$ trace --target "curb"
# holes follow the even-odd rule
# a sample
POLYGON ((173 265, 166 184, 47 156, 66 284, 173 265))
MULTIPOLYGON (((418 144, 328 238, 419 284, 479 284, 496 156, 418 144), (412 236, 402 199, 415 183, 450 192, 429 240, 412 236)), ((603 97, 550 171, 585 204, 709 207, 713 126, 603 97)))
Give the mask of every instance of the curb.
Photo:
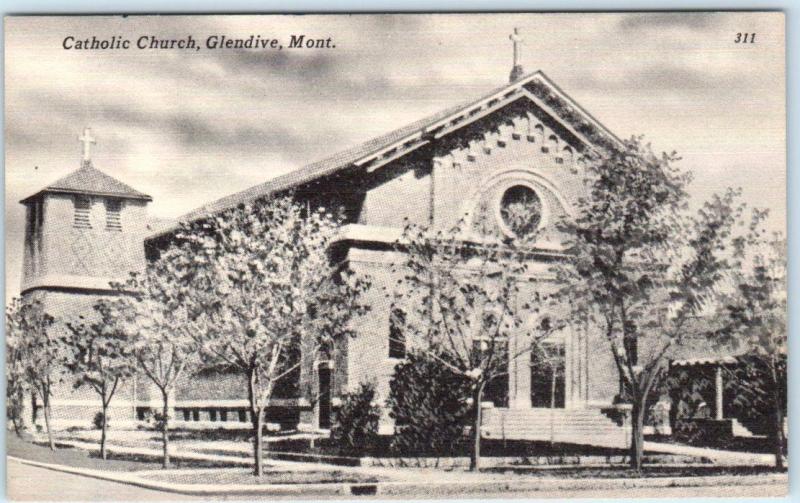
POLYGON ((96 479, 126 484, 143 488, 181 494, 207 496, 216 496, 234 494, 244 495, 253 494, 273 495, 277 496, 288 495, 345 495, 350 494, 350 486, 375 485, 373 484, 344 484, 340 483, 322 484, 290 484, 235 485, 182 484, 148 480, 135 475, 72 467, 62 465, 45 463, 7 456, 8 459, 24 464, 54 471, 83 476, 96 479))
POLYGON ((9 460, 46 469, 167 492, 201 496, 244 495, 285 496, 358 496, 362 495, 415 496, 433 497, 438 496, 476 494, 501 491, 512 493, 527 492, 549 492, 563 490, 603 490, 649 488, 724 486, 754 486, 778 483, 786 484, 788 492, 788 476, 784 474, 737 476, 671 477, 642 479, 569 479, 501 480, 443 482, 397 482, 351 483, 281 484, 241 485, 183 484, 148 480, 135 475, 49 464, 8 456, 9 460))

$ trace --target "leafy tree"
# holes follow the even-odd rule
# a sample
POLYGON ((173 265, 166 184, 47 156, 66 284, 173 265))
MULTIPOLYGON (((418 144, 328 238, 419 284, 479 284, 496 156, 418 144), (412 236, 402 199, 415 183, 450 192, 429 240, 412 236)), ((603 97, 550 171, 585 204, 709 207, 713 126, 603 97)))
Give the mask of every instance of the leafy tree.
POLYGON ((21 437, 21 430, 24 426, 22 422, 22 415, 25 396, 29 386, 26 379, 24 347, 25 337, 15 328, 15 322, 18 318, 21 302, 19 298, 14 298, 6 309, 6 324, 5 328, 6 340, 6 416, 12 422, 16 435, 21 437))
POLYGON ((74 388, 87 386, 98 394, 101 400, 102 424, 100 445, 101 457, 107 460, 106 442, 108 423, 108 408, 121 382, 135 374, 135 362, 132 342, 128 337, 115 314, 116 310, 114 304, 119 300, 111 298, 102 298, 94 305, 95 315, 88 319, 82 315, 75 321, 67 323, 68 332, 64 338, 65 345, 68 351, 65 361, 65 365, 75 378, 74 388))
POLYGON ((376 395, 375 386, 371 383, 362 383, 354 392, 345 394, 342 398, 342 403, 335 415, 331 430, 331 438, 333 442, 344 455, 361 455, 375 447, 378 436, 380 413, 380 407, 375 403, 376 395))
POLYGON ((341 220, 321 209, 308 213, 287 196, 252 205, 241 206, 199 222, 185 225, 177 235, 176 246, 167 252, 169 261, 181 278, 180 294, 189 316, 199 328, 194 335, 206 364, 225 367, 243 374, 246 378, 253 422, 255 475, 263 474, 263 453, 262 438, 265 409, 269 406, 273 391, 278 383, 297 374, 302 360, 309 362, 332 353, 336 339, 353 335, 349 320, 366 311, 359 299, 368 284, 341 264, 331 261, 328 251, 341 220))
POLYGON ((168 251, 159 259, 150 263, 143 274, 133 273, 125 283, 113 285, 122 293, 117 299, 108 302, 109 314, 116 324, 121 327, 132 345, 132 350, 138 367, 159 390, 162 398, 162 412, 156 417, 158 428, 161 432, 163 456, 162 463, 165 468, 170 465, 169 448, 169 404, 170 394, 174 393, 177 382, 186 371, 197 365, 197 347, 192 332, 197 328, 181 300, 180 278, 169 261, 170 255, 168 251))
POLYGON ((9 388, 14 397, 16 407, 21 408, 22 394, 28 389, 33 389, 42 401, 50 449, 56 450, 51 427, 51 401, 53 388, 61 380, 63 368, 60 364, 63 352, 53 317, 46 313, 40 300, 30 297, 24 299, 14 298, 6 310, 7 375, 9 388))
MULTIPOLYGON (((470 447, 470 470, 478 470, 480 466, 481 428, 481 404, 486 388, 497 379, 507 376, 509 361, 530 350, 530 344, 523 344, 519 350, 508 346, 513 334, 525 332, 525 324, 539 309, 531 303, 540 295, 537 291, 520 291, 532 254, 530 245, 535 239, 535 232, 524 239, 495 238, 481 221, 475 222, 475 228, 469 228, 463 220, 451 230, 438 232, 413 224, 407 224, 397 247, 407 257, 396 272, 401 278, 394 287, 392 316, 394 324, 403 327, 402 332, 407 344, 422 351, 455 374, 469 380, 472 415, 472 441, 470 447)), ((525 335, 542 337, 549 334, 530 331, 525 335)))
POLYGON ((472 410, 467 399, 471 394, 471 382, 461 374, 453 372, 450 367, 441 364, 439 360, 447 356, 441 355, 436 358, 430 357, 427 352, 413 349, 407 353, 405 360, 397 365, 390 383, 390 393, 386 404, 390 409, 390 417, 395 421, 395 431, 390 448, 401 455, 416 454, 432 454, 436 456, 453 456, 463 443, 465 426, 469 423, 472 410))
POLYGON ((715 195, 693 215, 688 212, 688 197, 685 189, 692 177, 673 166, 679 159, 674 153, 657 156, 636 136, 619 148, 597 154, 586 170, 586 193, 576 204, 577 217, 558 225, 565 233, 574 260, 558 268, 559 279, 564 286, 561 294, 573 308, 572 316, 602 328, 609 343, 621 380, 622 394, 632 402, 631 467, 641 469, 643 449, 643 426, 647 400, 664 375, 669 350, 682 344, 688 333, 687 324, 702 313, 730 267, 729 259, 734 251, 732 233, 739 223, 743 207, 735 204, 739 192, 731 190, 722 195, 715 195))
POLYGON ((788 352, 786 269, 786 240, 778 233, 765 240, 765 231, 758 226, 759 220, 754 220, 749 233, 738 241, 732 273, 734 288, 722 295, 722 307, 720 315, 725 320, 718 332, 723 342, 746 352, 737 359, 737 370, 731 374, 738 384, 737 397, 739 404, 755 410, 769 410, 771 417, 771 437, 774 443, 775 466, 778 471, 784 468, 783 458, 785 446, 783 423, 787 406, 787 386, 786 359, 788 352))

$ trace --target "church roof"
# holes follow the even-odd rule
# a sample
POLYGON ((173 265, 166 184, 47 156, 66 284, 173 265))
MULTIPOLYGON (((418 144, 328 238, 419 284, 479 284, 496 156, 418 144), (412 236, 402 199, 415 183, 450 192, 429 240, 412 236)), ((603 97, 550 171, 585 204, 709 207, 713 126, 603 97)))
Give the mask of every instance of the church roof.
POLYGON ((352 167, 361 167, 382 158, 394 159, 428 142, 481 117, 499 103, 525 95, 537 100, 567 124, 571 125, 578 136, 594 146, 618 144, 620 140, 566 94, 541 71, 537 71, 496 89, 478 99, 457 105, 324 159, 242 191, 224 197, 200 207, 178 218, 175 224, 152 234, 151 239, 176 230, 178 222, 189 222, 271 195, 288 190, 352 167))
POLYGON ((66 176, 55 181, 34 194, 20 201, 21 203, 25 203, 45 193, 64 193, 109 196, 131 199, 152 200, 150 196, 134 189, 128 185, 96 169, 89 163, 85 163, 82 167, 66 176))

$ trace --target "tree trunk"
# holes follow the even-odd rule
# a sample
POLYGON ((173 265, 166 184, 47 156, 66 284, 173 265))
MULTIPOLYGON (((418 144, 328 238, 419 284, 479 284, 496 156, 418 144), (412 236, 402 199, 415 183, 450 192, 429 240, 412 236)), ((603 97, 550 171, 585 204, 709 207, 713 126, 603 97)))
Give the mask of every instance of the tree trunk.
POLYGON ((104 404, 102 407, 102 426, 101 431, 100 450, 101 458, 106 461, 107 457, 106 444, 107 420, 107 405, 104 404))
POLYGON ((775 427, 774 441, 775 467, 776 471, 783 471, 784 467, 783 460, 783 446, 784 442, 783 437, 783 415, 779 404, 773 415, 775 419, 774 429, 775 427))
POLYGON ((481 404, 483 389, 483 384, 478 384, 473 396, 475 410, 474 413, 474 421, 472 430, 472 445, 470 461, 470 471, 480 471, 480 465, 481 432, 482 414, 481 404))
POLYGON ((161 424, 162 428, 162 439, 163 453, 162 468, 169 468, 170 464, 169 445, 169 403, 168 405, 169 395, 167 389, 162 389, 163 406, 162 413, 163 415, 161 424))
POLYGON ((16 436, 20 438, 22 437, 20 428, 19 423, 20 419, 16 413, 12 418, 12 422, 16 436))
POLYGON ((256 427, 254 443, 254 456, 255 464, 254 475, 260 477, 263 475, 263 440, 262 436, 264 413, 263 408, 257 408, 257 414, 256 427))
POLYGON ((31 425, 35 425, 37 421, 38 417, 38 409, 37 392, 34 390, 31 394, 31 425))
POLYGON ((247 371, 248 385, 248 396, 250 404, 251 416, 251 421, 253 433, 254 476, 262 476, 263 472, 263 452, 262 437, 264 408, 257 404, 258 391, 257 387, 255 370, 251 368, 247 371))
POLYGON ((51 415, 49 399, 43 399, 44 413, 46 427, 50 449, 54 451, 56 450, 52 431, 51 427, 51 423, 50 416, 51 415))
POLYGON ((552 448, 554 442, 554 415, 555 403, 556 381, 556 370, 554 366, 551 366, 551 385, 550 416, 550 443, 552 448))
POLYGON ((631 468, 638 472, 641 471, 642 465, 644 436, 643 435, 644 407, 643 403, 639 403, 638 399, 634 398, 633 407, 631 411, 631 429, 630 464, 631 468))
POLYGON ((773 439, 774 443, 775 465, 776 472, 784 470, 783 457, 783 449, 784 445, 783 430, 783 414, 782 399, 780 389, 780 384, 778 378, 777 366, 774 355, 770 361, 770 368, 772 379, 773 399, 774 409, 773 413, 774 425, 774 432, 773 439))

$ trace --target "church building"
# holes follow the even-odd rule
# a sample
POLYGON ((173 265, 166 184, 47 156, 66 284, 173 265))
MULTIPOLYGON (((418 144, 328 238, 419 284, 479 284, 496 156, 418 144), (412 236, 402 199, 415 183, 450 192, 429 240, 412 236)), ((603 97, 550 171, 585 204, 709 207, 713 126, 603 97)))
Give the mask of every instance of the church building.
MULTIPOLYGON (((541 71, 527 74, 515 63, 509 83, 464 104, 452 107, 328 158, 191 211, 172 224, 155 230, 147 226, 146 207, 152 198, 93 168, 89 155, 90 135, 84 134, 85 150, 82 168, 22 201, 27 208, 23 295, 39 295, 55 317, 65 317, 89 308, 97 296, 111 294, 108 281, 124 278, 130 270, 139 270, 170 242, 179 222, 202 219, 227 209, 291 191, 302 204, 343 210, 346 220, 335 246, 350 268, 369 275, 373 284, 366 297, 371 312, 358 320, 356 337, 347 341, 335 360, 314 362, 312 368, 304 368, 314 388, 278 398, 268 415, 277 427, 324 430, 330 427, 331 417, 342 395, 364 382, 376 383, 380 401, 386 400, 394 367, 405 357, 405 347, 389 342, 392 329, 385 291, 393 286, 392 265, 401 260, 395 247, 406 221, 446 231, 464 217, 491 222, 489 232, 512 237, 523 230, 509 218, 509 207, 522 205, 539 233, 531 269, 535 281, 545 285, 554 283, 547 264, 566 258, 555 221, 573 215, 573 205, 580 192, 584 157, 620 141, 541 71)), ((575 324, 555 333, 545 344, 560 357, 558 368, 543 367, 530 352, 509 360, 509 375, 484 402, 484 434, 489 438, 550 440, 550 424, 555 420, 554 440, 625 447, 630 433, 607 416, 619 388, 617 371, 602 332, 575 324)), ((249 428, 247 387, 235 376, 207 374, 180 387, 174 399, 176 427, 249 428)), ((159 403, 144 383, 133 383, 112 404, 119 421, 136 421, 159 403)), ((67 423, 87 422, 69 409, 94 397, 78 397, 69 389, 55 400, 54 416, 67 423)), ((386 414, 380 425, 383 432, 391 433, 392 423, 386 414)), ((532 342, 521 335, 510 343, 519 348, 532 342)))

